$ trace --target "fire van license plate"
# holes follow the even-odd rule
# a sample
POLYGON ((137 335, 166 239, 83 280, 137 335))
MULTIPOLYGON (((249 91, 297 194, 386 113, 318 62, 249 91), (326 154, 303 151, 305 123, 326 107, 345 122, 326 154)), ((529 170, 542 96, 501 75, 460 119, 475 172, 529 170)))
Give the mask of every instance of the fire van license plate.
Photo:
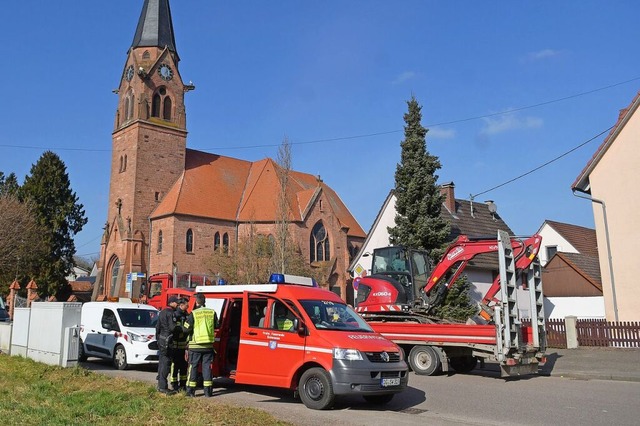
POLYGON ((382 387, 399 386, 400 384, 400 378, 384 378, 382 379, 381 380, 381 385, 382 387))

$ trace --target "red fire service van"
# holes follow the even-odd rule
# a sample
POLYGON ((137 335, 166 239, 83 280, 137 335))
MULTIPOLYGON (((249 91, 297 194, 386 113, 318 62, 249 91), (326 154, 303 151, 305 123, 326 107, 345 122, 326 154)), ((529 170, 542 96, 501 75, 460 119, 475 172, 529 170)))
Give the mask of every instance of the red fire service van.
POLYGON ((402 352, 398 346, 372 330, 369 325, 334 293, 317 287, 310 278, 274 274, 270 284, 199 286, 194 291, 205 294, 207 307, 215 309, 219 318, 215 347, 217 355, 213 365, 213 376, 232 378, 236 383, 293 389, 307 407, 313 409, 326 409, 332 406, 337 395, 362 395, 367 402, 385 404, 408 386, 408 369, 402 352))

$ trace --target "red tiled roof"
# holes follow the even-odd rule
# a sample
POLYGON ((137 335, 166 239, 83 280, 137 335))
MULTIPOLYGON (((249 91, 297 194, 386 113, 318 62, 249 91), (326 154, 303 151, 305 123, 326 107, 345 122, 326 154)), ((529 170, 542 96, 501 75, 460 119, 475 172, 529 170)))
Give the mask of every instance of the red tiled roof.
MULTIPOLYGON (((151 215, 151 219, 176 214, 243 222, 271 222, 277 219, 277 195, 280 188, 279 165, 269 158, 253 162, 187 149, 185 170, 151 215)), ((331 209, 342 226, 349 228, 348 235, 365 238, 366 234, 334 191, 315 176, 295 171, 290 171, 286 192, 291 214, 289 220, 302 221, 321 190, 331 209)))
POLYGON ((544 221, 555 230, 577 250, 581 254, 598 258, 598 251, 596 233, 594 229, 584 227, 565 223, 557 222, 549 220, 544 221))
POLYGON ((619 116, 617 121, 603 142, 595 152, 592 157, 577 177, 570 189, 586 190, 588 186, 588 176, 598 163, 604 154, 608 149, 624 126, 629 117, 634 113, 640 104, 640 92, 638 92, 630 104, 619 112, 619 116))

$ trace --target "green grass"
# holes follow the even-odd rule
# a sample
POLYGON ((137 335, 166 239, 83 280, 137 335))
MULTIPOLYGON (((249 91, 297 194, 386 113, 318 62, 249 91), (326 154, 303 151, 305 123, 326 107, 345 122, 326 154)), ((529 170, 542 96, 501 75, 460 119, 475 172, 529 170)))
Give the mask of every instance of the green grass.
POLYGON ((37 425, 144 425, 176 424, 193 425, 288 425, 259 410, 217 403, 214 399, 188 398, 182 394, 166 396, 157 392, 153 386, 142 382, 104 376, 79 368, 63 368, 44 364, 20 357, 0 356, 0 418, 6 424, 37 425))

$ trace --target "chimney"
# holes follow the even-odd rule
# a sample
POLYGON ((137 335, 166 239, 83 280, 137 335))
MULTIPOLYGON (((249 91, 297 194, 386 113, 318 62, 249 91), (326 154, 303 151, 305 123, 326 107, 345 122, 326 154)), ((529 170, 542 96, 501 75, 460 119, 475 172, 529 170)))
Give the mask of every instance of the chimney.
POLYGON ((455 214, 456 208, 454 189, 455 186, 453 182, 449 182, 441 185, 440 190, 441 195, 445 196, 444 203, 445 207, 447 208, 450 213, 455 214))

